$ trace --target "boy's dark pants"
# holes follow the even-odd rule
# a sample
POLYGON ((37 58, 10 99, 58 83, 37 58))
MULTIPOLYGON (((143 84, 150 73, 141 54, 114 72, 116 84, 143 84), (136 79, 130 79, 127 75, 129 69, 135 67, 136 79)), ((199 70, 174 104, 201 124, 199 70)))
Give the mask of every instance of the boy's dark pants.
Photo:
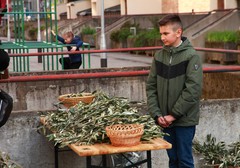
MULTIPOLYGON (((64 65, 64 69, 79 69, 80 65, 81 67, 82 62, 72 63, 71 62, 70 58, 68 57, 64 57, 63 59, 64 65)), ((62 58, 59 59, 60 64, 62 64, 62 58)))
POLYGON ((194 162, 192 154, 192 141, 194 137, 196 128, 196 126, 192 126, 186 127, 175 126, 175 127, 168 128, 164 128, 164 132, 169 134, 171 136, 164 136, 164 139, 170 143, 172 144, 172 149, 167 150, 167 152, 169 159, 169 168, 194 168, 194 162))

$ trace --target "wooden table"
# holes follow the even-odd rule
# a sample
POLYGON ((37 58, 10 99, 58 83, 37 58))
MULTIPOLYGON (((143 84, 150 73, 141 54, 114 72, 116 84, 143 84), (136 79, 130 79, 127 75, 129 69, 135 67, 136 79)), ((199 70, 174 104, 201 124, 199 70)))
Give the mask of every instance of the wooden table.
MULTIPOLYGON (((146 151, 147 153, 147 159, 141 161, 137 163, 134 163, 130 166, 124 168, 136 166, 147 162, 148 168, 152 168, 151 161, 151 150, 156 150, 169 149, 173 146, 171 144, 160 138, 156 138, 149 141, 143 141, 138 145, 127 147, 117 147, 113 146, 110 144, 105 143, 90 145, 82 145, 78 146, 74 144, 71 144, 67 146, 74 151, 74 152, 80 156, 88 158, 87 159, 87 168, 107 168, 106 159, 106 155, 111 154, 122 154, 128 152, 133 152, 146 151), (98 155, 102 155, 102 167, 92 165, 91 162, 91 156, 95 156, 98 155)), ((59 149, 57 144, 54 148, 55 148, 55 167, 58 168, 58 155, 59 149)), ((39 120, 44 124, 44 117, 39 120)))

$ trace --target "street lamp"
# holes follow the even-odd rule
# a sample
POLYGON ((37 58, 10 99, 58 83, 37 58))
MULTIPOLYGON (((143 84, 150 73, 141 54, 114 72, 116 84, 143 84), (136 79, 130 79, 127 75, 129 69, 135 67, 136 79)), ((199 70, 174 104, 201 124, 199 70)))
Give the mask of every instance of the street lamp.
POLYGON ((41 37, 40 26, 40 12, 39 14, 40 10, 40 7, 39 0, 37 0, 37 14, 38 12, 37 17, 37 19, 38 23, 37 21, 38 27, 38 32, 37 37, 37 41, 41 41, 41 37))
MULTIPOLYGON (((106 44, 105 33, 104 18, 104 0, 101 0, 102 4, 101 2, 101 41, 100 45, 101 43, 100 48, 101 50, 105 50, 106 48, 106 44)), ((101 67, 107 67, 107 54, 105 53, 101 53, 101 67)))
POLYGON ((8 11, 7 18, 7 23, 8 27, 7 32, 7 37, 8 41, 11 41, 11 37, 10 28, 10 16, 9 11, 10 13, 9 8, 10 8, 9 4, 9 0, 7 0, 7 13, 8 11))

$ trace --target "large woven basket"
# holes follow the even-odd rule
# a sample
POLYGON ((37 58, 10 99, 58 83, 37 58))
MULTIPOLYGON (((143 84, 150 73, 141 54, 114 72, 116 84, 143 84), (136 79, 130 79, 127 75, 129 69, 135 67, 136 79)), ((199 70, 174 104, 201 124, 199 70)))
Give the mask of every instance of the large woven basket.
POLYGON ((106 127, 106 131, 107 135, 110 139, 112 145, 115 146, 131 146, 138 145, 140 142, 141 137, 143 134, 144 130, 143 125, 139 124, 115 124, 117 125, 108 126, 106 127))
POLYGON ((72 97, 71 95, 73 94, 67 94, 59 96, 58 99, 65 107, 69 108, 79 103, 80 101, 84 103, 88 104, 92 102, 95 96, 90 93, 85 93, 85 95, 81 96, 72 97))

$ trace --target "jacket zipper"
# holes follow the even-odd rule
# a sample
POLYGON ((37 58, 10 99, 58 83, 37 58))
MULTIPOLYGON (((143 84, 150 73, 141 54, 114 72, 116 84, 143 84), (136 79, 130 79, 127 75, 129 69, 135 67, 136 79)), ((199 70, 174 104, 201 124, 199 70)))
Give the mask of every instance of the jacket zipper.
POLYGON ((168 73, 167 86, 167 105, 166 103, 167 109, 166 107, 167 111, 167 116, 169 113, 168 109, 169 95, 169 87, 170 73, 172 61, 172 50, 170 50, 170 57, 169 62, 168 73))

